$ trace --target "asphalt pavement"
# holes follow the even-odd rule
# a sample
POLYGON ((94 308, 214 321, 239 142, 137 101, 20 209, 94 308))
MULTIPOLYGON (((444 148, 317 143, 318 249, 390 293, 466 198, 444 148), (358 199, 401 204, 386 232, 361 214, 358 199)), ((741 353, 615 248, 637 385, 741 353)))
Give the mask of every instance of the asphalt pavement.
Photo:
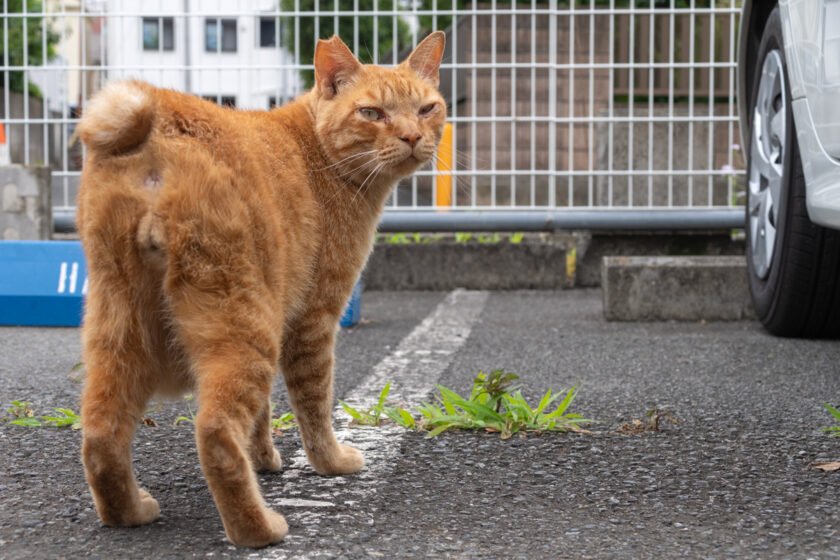
MULTIPOLYGON (((821 472, 812 463, 840 460, 840 438, 830 438, 821 430, 834 422, 821 403, 840 405, 840 342, 774 339, 755 322, 703 323, 608 323, 603 320, 599 289, 543 292, 365 292, 361 324, 340 333, 336 359, 336 397, 372 403, 384 380, 392 381, 394 398, 414 398, 437 383, 467 394, 477 371, 501 368, 520 374, 523 394, 535 403, 546 390, 582 385, 571 411, 596 420, 589 434, 549 433, 501 440, 498 434, 448 431, 433 439, 397 428, 346 428, 346 419, 336 418, 339 437, 365 449, 368 465, 359 475, 334 478, 318 477, 302 460, 299 437, 293 429, 274 439, 284 461, 284 472, 259 476, 267 503, 285 515, 291 530, 284 543, 259 550, 238 549, 229 543, 199 468, 191 424, 171 425, 179 415, 189 415, 186 400, 153 405, 147 415, 158 425, 138 427, 133 459, 138 481, 158 499, 163 514, 154 524, 134 529, 105 529, 95 516, 79 458, 80 432, 0 424, 0 558, 669 558, 840 558, 840 472, 821 472), (678 421, 662 420, 659 431, 630 435, 615 431, 657 407, 678 421)), ((77 408, 81 385, 69 372, 80 359, 79 330, 0 327, 0 402, 29 401, 40 415, 56 407, 77 408)), ((290 409, 280 378, 273 392, 277 412, 290 409)))

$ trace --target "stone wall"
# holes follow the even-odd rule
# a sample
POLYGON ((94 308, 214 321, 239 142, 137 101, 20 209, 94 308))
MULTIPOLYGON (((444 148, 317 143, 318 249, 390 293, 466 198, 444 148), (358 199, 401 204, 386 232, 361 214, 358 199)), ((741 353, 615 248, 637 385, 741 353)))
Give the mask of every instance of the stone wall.
POLYGON ((51 178, 50 168, 45 166, 27 167, 13 165, 0 167, 0 196, 2 196, 2 207, 0 207, 0 235, 3 240, 46 240, 51 238, 53 227, 52 221, 51 178))

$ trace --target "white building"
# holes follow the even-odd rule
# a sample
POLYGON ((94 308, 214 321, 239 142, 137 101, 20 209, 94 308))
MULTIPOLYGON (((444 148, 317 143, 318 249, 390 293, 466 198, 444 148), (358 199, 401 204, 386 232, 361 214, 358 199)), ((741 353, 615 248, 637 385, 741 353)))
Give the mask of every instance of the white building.
POLYGON ((279 0, 242 0, 235 2, 216 0, 146 0, 142 2, 122 0, 107 0, 107 79, 138 78, 162 87, 172 88, 241 108, 266 109, 289 100, 301 91, 302 84, 292 56, 283 46, 283 27, 281 18, 267 14, 276 13, 279 0))

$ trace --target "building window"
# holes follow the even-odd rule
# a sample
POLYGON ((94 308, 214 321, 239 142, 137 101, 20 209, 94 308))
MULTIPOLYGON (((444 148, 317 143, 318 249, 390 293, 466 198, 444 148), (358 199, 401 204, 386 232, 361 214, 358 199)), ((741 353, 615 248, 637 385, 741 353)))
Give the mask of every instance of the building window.
POLYGON ((237 52, 237 32, 235 19, 225 19, 209 18, 205 20, 205 47, 207 52, 237 52))
POLYGON ((259 17, 259 47, 275 47, 283 42, 283 25, 279 17, 259 17))
POLYGON ((174 19, 170 17, 144 17, 142 20, 143 49, 149 51, 161 50, 166 51, 174 51, 174 19))
POLYGON ((236 97, 227 95, 201 95, 202 99, 217 103, 222 106, 236 107, 236 97))

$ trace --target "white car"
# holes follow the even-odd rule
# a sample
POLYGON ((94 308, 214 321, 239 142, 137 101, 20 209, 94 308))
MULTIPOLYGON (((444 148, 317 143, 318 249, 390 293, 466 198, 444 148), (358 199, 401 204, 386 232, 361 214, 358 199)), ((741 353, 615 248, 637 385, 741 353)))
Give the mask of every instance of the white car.
POLYGON ((742 141, 747 168, 746 240, 750 290, 757 316, 771 333, 784 336, 833 337, 840 335, 840 2, 833 0, 744 0, 739 40, 738 95, 742 141))

